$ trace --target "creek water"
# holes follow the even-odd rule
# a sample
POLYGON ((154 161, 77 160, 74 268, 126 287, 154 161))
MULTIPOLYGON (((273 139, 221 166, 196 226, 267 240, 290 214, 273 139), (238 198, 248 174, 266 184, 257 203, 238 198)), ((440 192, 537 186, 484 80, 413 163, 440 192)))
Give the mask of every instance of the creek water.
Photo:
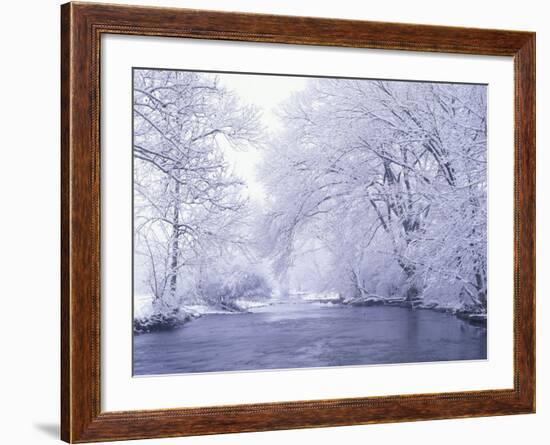
POLYGON ((487 359, 487 337, 485 328, 472 325, 449 314, 426 310, 413 310, 406 308, 385 306, 357 307, 319 303, 284 303, 257 308, 248 313, 232 314, 208 314, 190 322, 175 330, 134 335, 133 363, 135 375, 150 375, 184 373, 317 367, 487 359))

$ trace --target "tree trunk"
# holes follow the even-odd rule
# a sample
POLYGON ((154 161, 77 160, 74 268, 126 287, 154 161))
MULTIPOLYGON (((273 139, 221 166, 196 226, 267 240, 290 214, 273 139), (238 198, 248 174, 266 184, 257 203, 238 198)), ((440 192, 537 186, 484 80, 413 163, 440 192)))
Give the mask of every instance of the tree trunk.
POLYGON ((174 198, 173 217, 172 228, 173 226, 172 235, 171 262, 170 293, 173 302, 177 291, 177 275, 179 255, 179 216, 180 210, 179 205, 180 183, 175 180, 174 191, 174 198))

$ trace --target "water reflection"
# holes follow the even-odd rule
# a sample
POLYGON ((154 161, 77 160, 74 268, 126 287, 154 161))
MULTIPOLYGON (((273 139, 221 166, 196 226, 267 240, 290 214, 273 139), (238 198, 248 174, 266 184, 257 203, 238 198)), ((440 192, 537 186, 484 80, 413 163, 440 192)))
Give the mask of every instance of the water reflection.
POLYGON ((253 313, 232 315, 206 315, 174 331, 137 335, 134 340, 134 374, 139 375, 197 372, 272 369, 439 361, 487 359, 486 328, 471 325, 451 315, 428 310, 413 310, 396 307, 352 307, 312 303, 280 305, 257 309, 253 313))

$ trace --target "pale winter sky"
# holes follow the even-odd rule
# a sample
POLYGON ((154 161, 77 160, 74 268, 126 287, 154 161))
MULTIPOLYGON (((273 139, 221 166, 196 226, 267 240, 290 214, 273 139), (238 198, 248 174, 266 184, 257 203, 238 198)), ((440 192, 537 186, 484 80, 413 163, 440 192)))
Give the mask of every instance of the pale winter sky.
MULTIPOLYGON (((270 133, 279 124, 275 113, 276 108, 292 94, 305 88, 308 78, 298 77, 250 74, 223 74, 218 75, 221 84, 237 94, 246 103, 255 105, 262 112, 262 123, 270 133)), ((256 166, 261 160, 262 155, 260 151, 252 149, 244 151, 238 151, 228 148, 227 153, 229 161, 233 164, 233 169, 237 175, 247 182, 250 199, 260 202, 264 200, 264 191, 255 174, 256 166)))
MULTIPOLYGON (((262 123, 270 134, 275 134, 280 128, 280 122, 276 115, 276 111, 279 105, 290 97, 293 93, 303 90, 306 86, 309 78, 305 77, 235 74, 219 74, 220 83, 237 94, 246 103, 252 104, 259 108, 262 114, 262 123)), ((324 251, 314 241, 295 248, 294 263, 287 276, 289 286, 295 291, 301 290, 301 285, 319 291, 319 267, 326 266, 327 257, 324 251)), ((256 167, 262 159, 261 150, 250 149, 242 151, 238 151, 228 148, 226 152, 236 174, 247 182, 250 199, 260 204, 265 200, 265 192, 261 183, 256 176, 256 167)))

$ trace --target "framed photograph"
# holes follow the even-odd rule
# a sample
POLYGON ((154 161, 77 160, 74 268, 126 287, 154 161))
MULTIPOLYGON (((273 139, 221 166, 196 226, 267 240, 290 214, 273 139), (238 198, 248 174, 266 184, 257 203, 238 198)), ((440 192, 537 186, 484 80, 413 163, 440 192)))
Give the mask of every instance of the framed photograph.
POLYGON ((61 7, 62 316, 61 439, 71 443, 528 413, 535 412, 535 33, 523 32, 69 2, 61 7))

